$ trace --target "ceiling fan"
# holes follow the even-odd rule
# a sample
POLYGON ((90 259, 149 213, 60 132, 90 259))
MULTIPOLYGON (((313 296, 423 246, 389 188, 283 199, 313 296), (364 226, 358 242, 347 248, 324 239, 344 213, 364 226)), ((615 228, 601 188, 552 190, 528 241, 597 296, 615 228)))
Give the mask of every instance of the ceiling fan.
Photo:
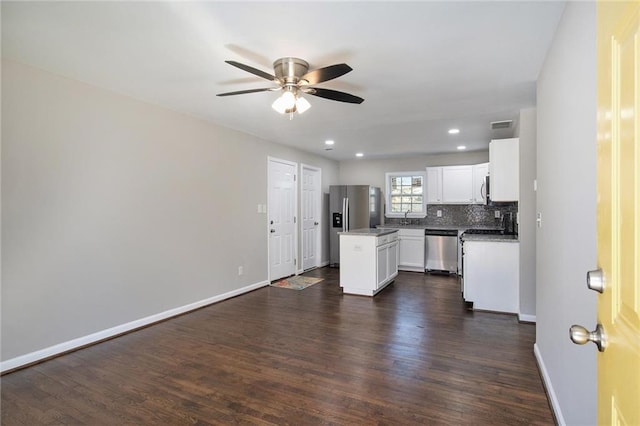
POLYGON ((287 57, 276 60, 273 65, 274 75, 235 61, 224 61, 229 64, 277 84, 277 87, 252 89, 216 94, 218 96, 227 96, 269 91, 283 91, 282 95, 271 105, 280 114, 289 113, 291 119, 294 112, 302 113, 311 107, 308 101, 301 96, 302 93, 336 101, 359 104, 365 99, 344 92, 311 86, 334 79, 352 71, 351 67, 344 63, 329 66, 309 71, 309 64, 305 61, 298 58, 287 57))

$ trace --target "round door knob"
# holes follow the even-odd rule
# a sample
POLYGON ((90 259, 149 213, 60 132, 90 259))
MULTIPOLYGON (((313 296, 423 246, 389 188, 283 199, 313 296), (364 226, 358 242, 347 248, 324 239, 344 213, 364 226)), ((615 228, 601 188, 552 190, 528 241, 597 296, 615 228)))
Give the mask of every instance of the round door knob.
POLYGON ((314 222, 315 227, 316 226, 319 225, 319 222, 314 222))
POLYGON ((601 324, 598 324, 595 331, 589 332, 585 327, 578 325, 572 325, 570 328, 570 338, 573 343, 581 345, 591 342, 595 343, 601 353, 605 350, 606 346, 606 341, 605 337, 604 330, 601 324))
POLYGON ((271 229, 270 231, 271 233, 275 233, 277 231, 275 229, 271 229))

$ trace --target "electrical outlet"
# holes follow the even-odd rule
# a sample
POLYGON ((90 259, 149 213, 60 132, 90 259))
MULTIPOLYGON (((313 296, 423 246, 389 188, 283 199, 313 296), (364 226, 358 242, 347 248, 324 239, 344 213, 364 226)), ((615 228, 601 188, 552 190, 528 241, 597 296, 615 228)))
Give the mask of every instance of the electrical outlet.
POLYGON ((437 217, 442 217, 442 210, 437 210, 437 217))
POLYGON ((257 213, 262 213, 262 206, 261 204, 257 204, 257 213))
POLYGON ((243 275, 243 266, 239 266, 238 269, 238 274, 239 276, 243 275))
POLYGON ((494 213, 494 217, 499 219, 501 216, 501 214, 499 210, 495 210, 494 213))

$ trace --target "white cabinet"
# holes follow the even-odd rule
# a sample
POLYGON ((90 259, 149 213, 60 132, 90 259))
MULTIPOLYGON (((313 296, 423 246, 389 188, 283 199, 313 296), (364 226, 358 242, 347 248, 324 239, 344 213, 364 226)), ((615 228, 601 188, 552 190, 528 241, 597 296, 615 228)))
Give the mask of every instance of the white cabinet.
POLYGON ((473 191, 473 196, 472 194, 474 204, 486 204, 486 177, 489 173, 489 163, 483 163, 481 164, 473 165, 473 185, 472 183, 473 191))
MULTIPOLYGON (((387 249, 387 266, 387 278, 382 285, 386 285, 386 283, 394 279, 398 275, 398 271, 399 249, 398 251, 399 244, 397 240, 388 244, 387 249)), ((380 282, 379 285, 380 288, 380 282)))
POLYGON ((426 178, 427 202, 429 204, 437 204, 442 203, 442 167, 428 167, 426 170, 427 174, 426 178))
POLYGON ((398 231, 378 237, 374 234, 366 235, 355 233, 340 234, 340 284, 344 293, 362 295, 373 296, 394 280, 398 273, 398 231))
POLYGON ((489 147, 490 165, 489 164, 490 187, 490 197, 492 201, 497 201, 502 202, 519 200, 519 138, 511 138, 509 139, 502 139, 492 140, 489 147))
POLYGON ((398 248, 399 254, 398 269, 405 271, 424 272, 425 260, 425 230, 421 228, 419 229, 399 229, 398 234, 399 241, 398 248))
POLYGON ((474 309, 513 313, 519 313, 519 243, 515 241, 506 242, 500 241, 473 241, 469 240, 464 242, 464 299, 468 302, 473 302, 474 309))
POLYGON ((472 166, 468 165, 462 166, 454 166, 442 167, 442 202, 446 204, 471 204, 473 200, 472 180, 473 170, 472 166))
POLYGON ((473 189, 472 185, 473 175, 473 166, 467 165, 462 166, 427 167, 427 204, 471 204, 473 199, 473 189))

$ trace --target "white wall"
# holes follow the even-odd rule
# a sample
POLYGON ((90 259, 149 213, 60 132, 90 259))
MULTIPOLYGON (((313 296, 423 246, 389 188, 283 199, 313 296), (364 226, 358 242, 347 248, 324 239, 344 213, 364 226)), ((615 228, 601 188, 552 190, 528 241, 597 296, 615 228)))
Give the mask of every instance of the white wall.
POLYGON ((537 97, 537 176, 538 180, 537 209, 542 215, 542 226, 537 232, 536 296, 537 322, 536 353, 546 379, 560 423, 571 425, 588 425, 596 423, 596 349, 594 345, 578 346, 570 342, 568 331, 571 324, 581 324, 591 329, 596 325, 596 294, 586 288, 585 277, 587 270, 596 268, 596 109, 595 2, 568 2, 566 8, 538 80, 537 97))
MULTIPOLYGON (((338 181, 338 163, 265 141, 188 116, 12 62, 2 62, 2 361, 211 297, 267 281, 267 215, 257 212, 257 204, 267 204, 267 156, 273 156, 322 168, 323 192, 338 181), (238 276, 238 266, 244 266, 244 275, 238 276)), ((328 242, 324 239, 322 259, 328 261, 328 242)))
POLYGON ((410 171, 424 171, 427 166, 443 166, 477 164, 489 161, 489 157, 488 150, 472 152, 464 153, 430 155, 426 155, 385 159, 360 159, 341 161, 339 176, 340 184, 364 184, 378 186, 384 191, 385 185, 385 172, 410 171))
POLYGON ((518 208, 519 218, 520 264, 519 280, 520 284, 520 319, 525 320, 535 320, 536 314, 536 197, 533 184, 536 177, 536 108, 528 108, 520 111, 520 117, 518 121, 517 134, 519 138, 519 153, 520 157, 519 166, 519 201, 518 208))

